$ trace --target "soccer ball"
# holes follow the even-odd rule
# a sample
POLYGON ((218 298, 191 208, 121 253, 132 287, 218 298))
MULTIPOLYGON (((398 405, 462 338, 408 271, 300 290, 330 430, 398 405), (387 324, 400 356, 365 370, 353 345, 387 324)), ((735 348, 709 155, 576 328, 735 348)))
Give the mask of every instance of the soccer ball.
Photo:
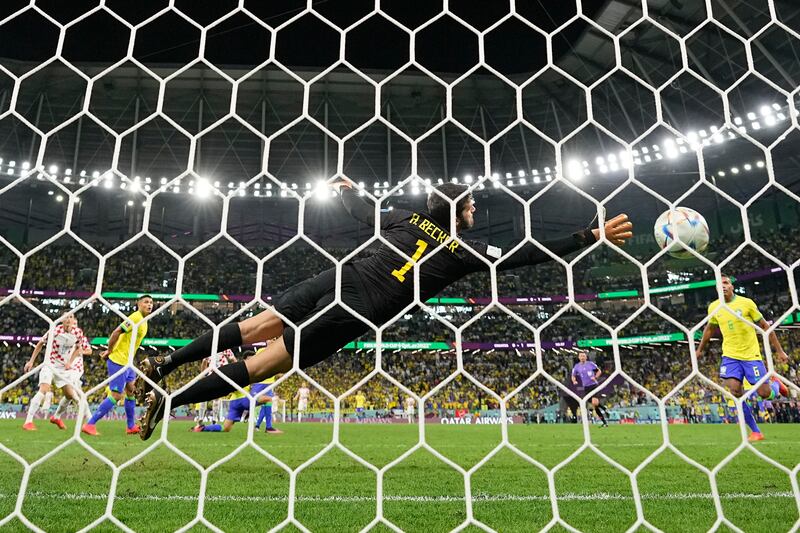
POLYGON ((666 248, 668 254, 675 258, 686 259, 694 257, 681 243, 699 253, 705 252, 709 242, 709 230, 706 221, 702 215, 692 209, 684 207, 678 207, 672 210, 668 210, 661 214, 655 222, 654 231, 655 239, 661 249, 666 248))

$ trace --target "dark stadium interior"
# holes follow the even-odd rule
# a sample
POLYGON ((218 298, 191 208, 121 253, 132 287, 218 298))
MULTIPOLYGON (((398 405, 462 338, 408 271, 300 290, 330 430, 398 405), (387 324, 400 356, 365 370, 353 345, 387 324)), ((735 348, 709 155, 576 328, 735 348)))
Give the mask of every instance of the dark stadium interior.
MULTIPOLYGON (((311 13, 275 31, 304 7, 305 2, 244 2, 247 9, 209 29, 201 61, 199 30, 173 11, 141 26, 132 61, 123 62, 130 32, 116 17, 138 25, 167 3, 106 1, 107 8, 66 29, 62 57, 27 78, 13 95, 13 80, 0 71, 0 227, 7 242, 24 254, 61 231, 68 215, 70 230, 26 259, 20 290, 173 293, 178 279, 178 256, 186 256, 182 292, 267 298, 334 263, 302 239, 262 260, 297 236, 300 202, 292 195, 310 196, 304 205, 303 233, 338 260, 372 237, 372 230, 350 219, 338 201, 313 198, 318 182, 342 172, 391 208, 423 209, 426 188, 443 180, 475 185, 476 227, 466 236, 508 248, 525 238, 524 213, 529 212, 531 237, 544 240, 588 225, 602 202, 608 214, 628 212, 638 232, 627 252, 644 264, 659 250, 650 234, 654 219, 669 206, 653 194, 703 212, 712 230, 708 258, 716 262, 731 258, 725 269, 739 275, 779 266, 761 250, 790 265, 800 258, 796 233, 800 204, 784 191, 800 194, 800 135, 793 129, 795 108, 779 90, 791 91, 800 81, 800 44, 778 25, 758 35, 753 50, 754 72, 748 73, 743 45, 727 30, 750 37, 764 24, 765 11, 744 1, 714 2, 717 25, 707 23, 703 2, 649 1, 650 16, 681 37, 702 26, 687 42, 689 69, 678 76, 682 54, 675 38, 645 19, 635 1, 584 2, 584 11, 603 31, 580 19, 563 26, 575 13, 563 2, 516 2, 518 14, 490 31, 485 40, 486 67, 475 69, 478 37, 453 19, 458 16, 484 31, 508 11, 504 2, 451 2, 451 12, 417 35, 416 57, 422 68, 409 64, 408 34, 379 14, 346 31, 348 61, 313 79, 338 60, 339 33, 311 13), (622 70, 600 81, 615 64, 611 35, 620 36, 622 70), (739 249, 745 235, 742 205, 748 201, 746 217, 754 246, 739 249), (554 33, 550 45, 556 69, 547 66, 548 40, 533 25, 554 33), (471 72, 452 87, 452 117, 446 107, 446 85, 471 72), (86 245, 107 256, 101 286, 97 285, 100 259, 86 245), (635 165, 624 159, 627 142, 633 142, 635 165), (96 80, 90 96, 79 72, 96 80), (300 81, 314 80, 305 96, 300 81)), ((15 76, 24 74, 51 57, 58 46, 58 30, 42 13, 30 9, 1 25, 0 64, 15 76)), ((605 245, 574 264, 575 294, 643 289, 640 269, 605 245)), ((625 371, 659 395, 668 392, 677 380, 663 379, 690 358, 685 342, 621 348, 625 371)), ((537 368, 531 351, 465 352, 465 367, 497 392, 507 392, 537 368)), ((567 279, 563 266, 551 264, 499 274, 498 297, 566 295, 567 279)), ((453 371, 454 352, 384 352, 390 366, 422 392, 453 371)), ((463 342, 534 341, 533 332, 498 308, 464 329, 463 342)), ((741 284, 771 320, 794 311, 787 275, 781 272, 741 284)), ((699 323, 716 291, 707 288, 652 298, 653 306, 689 328, 699 323)), ((455 342, 455 332, 423 311, 388 328, 384 339, 455 342)), ((707 264, 663 257, 650 266, 646 275, 651 287, 714 278, 707 264)), ((372 349, 352 359, 344 353, 312 370, 340 393, 374 365, 372 349)), ((182 305, 171 305, 151 321, 155 337, 192 338, 208 326, 182 305)), ((610 332, 572 310, 540 330, 541 341, 608 337, 610 332)), ((32 311, 13 299, 0 308, 3 332, 40 335, 47 327, 32 311)), ((645 302, 636 297, 582 302, 583 309, 616 328, 645 302)), ((370 12, 374 2, 314 3, 321 15, 344 30, 370 12)), ((434 2, 382 2, 386 14, 413 29, 440 9, 434 2)), ((105 337, 119 318, 97 301, 78 312, 78 320, 92 336, 105 337)), ((679 328, 648 309, 621 329, 620 336, 674 332, 679 328)), ((225 2, 176 2, 189 18, 204 26, 229 10, 225 2)), ((477 274, 447 289, 442 297, 491 297, 490 276, 477 274)), ((38 9, 64 24, 93 7, 94 2, 37 2, 38 9)), ((509 306, 533 327, 542 327, 564 303, 509 306)), ((8 246, 0 245, 0 288, 15 288, 21 262, 8 246)), ((15 380, 32 345, 4 346, 4 380, 15 380)), ((438 307, 436 313, 459 326, 484 309, 478 304, 438 307)), ((240 310, 243 302, 193 303, 215 323, 240 310)), ((544 369, 563 379, 573 351, 545 350, 544 369)), ((785 376, 798 383, 798 338, 793 325, 779 330, 794 355, 785 376)), ((788 1, 777 1, 776 14, 790 28, 800 27, 800 11, 788 1)), ((63 299, 31 298, 30 303, 54 319, 63 311, 63 299)), ((594 353, 610 372, 614 368, 610 347, 594 353)), ((28 3, 2 2, 0 21, 28 3)), ((704 370, 711 377, 717 372, 710 360, 704 370)), ((124 312, 130 300, 113 300, 124 312)))

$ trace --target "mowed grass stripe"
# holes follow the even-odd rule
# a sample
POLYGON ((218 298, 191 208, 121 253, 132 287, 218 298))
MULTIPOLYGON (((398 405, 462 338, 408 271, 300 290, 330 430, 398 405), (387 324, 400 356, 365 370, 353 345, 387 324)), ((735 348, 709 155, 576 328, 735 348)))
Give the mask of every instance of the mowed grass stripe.
MULTIPOLYGON (((477 494, 472 497, 472 502, 505 502, 550 501, 550 497, 543 495, 485 494, 477 494)), ((25 498, 79 500, 106 500, 109 494, 43 492, 30 491, 25 493, 25 498)), ((633 500, 633 496, 610 493, 592 493, 588 494, 566 493, 557 495, 558 501, 588 501, 633 500)), ((464 502, 464 496, 450 496, 446 495, 434 497, 426 496, 385 495, 382 499, 388 501, 419 503, 435 503, 464 502)), ((358 496, 297 496, 293 501, 300 502, 323 503, 335 503, 376 502, 376 497, 358 496)), ((224 496, 208 495, 204 501, 217 502, 254 502, 259 503, 288 502, 288 496, 224 496)), ((794 493, 788 492, 748 493, 721 493, 720 500, 753 500, 777 498, 795 498, 794 493)), ((644 500, 680 500, 713 499, 712 493, 669 493, 665 494, 647 493, 640 496, 644 500)), ((179 495, 167 496, 154 495, 132 496, 117 495, 114 501, 198 501, 198 496, 183 496, 179 495)), ((17 494, 0 494, 0 499, 17 499, 17 494)))

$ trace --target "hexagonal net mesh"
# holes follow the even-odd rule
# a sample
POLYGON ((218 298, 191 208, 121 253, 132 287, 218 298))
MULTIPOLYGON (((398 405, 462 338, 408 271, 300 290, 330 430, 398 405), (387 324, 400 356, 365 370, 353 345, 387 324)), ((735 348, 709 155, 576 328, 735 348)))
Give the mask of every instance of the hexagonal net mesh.
MULTIPOLYGON (((336 291, 328 307, 296 325, 293 366, 274 387, 308 381, 330 409, 332 439, 297 465, 259 446, 251 423, 244 442, 209 465, 172 442, 167 419, 153 444, 122 460, 83 436, 77 423, 70 437, 33 458, 3 438, 0 449, 21 475, 0 522, 44 531, 29 515, 34 472, 74 446, 112 472, 107 494, 71 493, 67 499, 100 499, 106 507, 85 529, 109 523, 129 532, 133 528, 118 516, 121 474, 160 450, 169 450, 195 469, 199 478, 195 517, 179 529, 201 526, 222 530, 205 515, 210 475, 252 448, 288 479, 288 493, 267 502, 285 502, 286 514, 273 528, 308 528, 298 516, 298 477, 334 451, 375 475, 374 514, 363 528, 402 529, 383 508, 403 499, 384 488, 389 472, 424 451, 461 477, 459 496, 431 495, 432 502, 457 501, 465 507, 455 528, 498 529, 476 511, 476 502, 546 502, 550 515, 539 528, 578 530, 565 509, 575 501, 616 499, 609 493, 575 494, 557 490, 557 475, 589 454, 624 477, 633 507, 629 531, 661 528, 648 517, 647 499, 713 501, 709 528, 740 530, 718 485, 719 473, 745 455, 788 478, 787 490, 766 496, 781 501, 797 530, 798 458, 779 459, 750 442, 744 414, 753 393, 731 395, 695 343, 725 316, 731 329, 756 331, 765 367, 750 385, 759 391, 785 384, 792 399, 798 395, 795 361, 783 362, 778 346, 798 316, 795 237, 779 228, 796 224, 800 196, 789 166, 796 127, 797 66, 781 43, 800 39, 791 23, 798 11, 770 0, 752 16, 745 2, 625 2, 545 8, 515 0, 470 11, 453 2, 413 9, 378 0, 352 18, 315 4, 265 14, 243 0, 218 15, 172 1, 152 12, 129 16, 111 1, 63 18, 35 0, 9 10, 0 26, 24 42, 25 24, 44 23, 53 39, 52 49, 36 61, 0 61, 3 80, 0 121, 20 139, 15 150, 4 140, 0 194, 11 211, 29 201, 23 233, 0 236, 8 257, 3 276, 11 281, 3 301, 7 342, 35 342, 44 330, 42 353, 58 353, 66 307, 76 316, 124 324, 138 288, 125 278, 150 267, 167 271, 154 311, 132 330, 158 323, 162 345, 183 346, 202 329, 218 330, 267 307, 292 283, 269 275, 278 267, 313 276, 327 265, 336 271, 336 291), (419 429, 407 451, 377 465, 341 439, 352 395, 379 380, 397 397, 412 397, 419 429), (342 301, 342 268, 381 244, 407 262, 399 277, 413 273, 414 300, 386 321, 373 323, 342 301), (337 303, 370 326, 372 339, 334 356, 357 358, 364 376, 344 385, 300 364, 301 332, 337 303), (601 445, 592 426, 592 400, 624 397, 612 419, 630 423, 647 412, 661 432, 651 450, 631 465, 601 445), (399 249, 380 223, 397 207, 423 212, 421 193, 444 199, 451 207, 450 233, 431 225, 445 247, 399 249), (468 466, 431 444, 430 422, 467 422, 473 409, 499 424, 499 442, 468 466), (581 429, 573 452, 551 462, 513 439, 512 428, 524 421, 562 421, 556 403, 571 405, 581 429), (676 445, 670 424, 698 416, 733 422, 740 443, 711 465, 676 445), (648 228, 663 211, 682 206, 696 207, 712 227, 708 253, 678 239, 678 250, 656 249, 648 228), (346 251, 335 234, 340 221, 310 216, 336 195, 325 185, 347 176, 375 214, 371 229, 350 230, 346 251), (420 273, 453 243, 485 273, 429 299, 420 293, 420 273), (508 453, 541 474, 541 492, 488 496, 475 488, 475 479, 508 453), (620 247, 601 231, 598 241, 569 256, 548 249, 547 233, 600 228, 618 212, 629 212, 639 237, 620 247), (640 474, 668 456, 707 479, 708 494, 653 494, 641 487, 640 474), (460 182, 487 211, 474 213, 479 240, 503 239, 508 246, 482 248, 456 234, 456 200, 436 193, 437 184, 460 182), (769 323, 726 299, 720 282, 729 271, 738 281, 765 285, 776 297, 769 323), (82 64, 74 36, 104 26, 123 36, 113 61, 82 64), (119 240, 87 238, 113 232, 107 213, 87 222, 84 204, 107 189, 126 191, 119 240), (234 215, 242 198, 259 198, 296 207, 264 209, 254 233, 273 232, 279 236, 266 248, 250 247, 248 225, 234 215), (584 349, 606 360, 602 383, 594 390, 572 385, 567 362, 584 349), (76 271, 56 292, 29 292, 49 285, 40 268, 42 254, 63 255, 56 268, 76 271), (502 265, 529 244, 548 262, 510 278, 502 265), (57 229, 44 236, 32 206, 47 192, 59 205, 57 229), (235 51, 264 44, 264 57, 247 68, 226 65, 225 44, 235 51), (80 170, 80 141, 92 130, 92 151, 109 153, 100 171, 80 170), (214 202, 220 229, 204 233, 202 208, 190 207, 187 194, 214 202), (170 210, 190 210, 192 245, 176 245, 183 229, 169 221, 170 210), (436 360, 419 357, 429 381, 400 367, 433 346, 436 360), (168 159, 162 179, 141 176, 147 160, 168 159), (457 414, 466 388, 485 405, 457 414), (702 391, 717 398, 712 414, 692 397, 702 391), (254 267, 240 275, 254 284, 234 289, 238 262, 254 267), (194 303, 203 299, 240 305, 201 310, 194 303), (132 108, 118 102, 132 83, 138 95, 132 108), (190 114, 186 97, 197 90, 202 96, 190 114), (303 153, 321 152, 318 166, 308 165, 303 153), (96 272, 76 272, 83 261, 97 262, 96 272), (188 56, 180 60, 159 57, 173 48, 188 56), (26 316, 35 331, 12 330, 26 316), (206 173, 203 162, 231 160, 206 173), (706 311, 716 297, 723 300, 711 318, 706 311), (175 47, 153 42, 177 34, 175 47), (413 342, 428 329, 436 341, 413 342), (238 290, 256 297, 219 298, 238 290), (78 94, 71 108, 59 93, 78 94), (73 151, 54 165, 63 144, 73 151), (635 362, 627 352, 640 348, 645 354, 635 362), (171 319, 180 308, 184 322, 171 319)), ((49 357, 22 372, 4 373, 0 405, 22 403, 16 391, 40 371, 54 373, 57 386, 72 379, 60 360, 49 357)), ((79 392, 77 420, 88 415, 116 377, 136 369, 137 347, 131 340, 127 367, 79 392)), ((171 397, 202 379, 200 373, 176 385, 171 397)), ((172 500, 153 495, 153 505, 172 500)))

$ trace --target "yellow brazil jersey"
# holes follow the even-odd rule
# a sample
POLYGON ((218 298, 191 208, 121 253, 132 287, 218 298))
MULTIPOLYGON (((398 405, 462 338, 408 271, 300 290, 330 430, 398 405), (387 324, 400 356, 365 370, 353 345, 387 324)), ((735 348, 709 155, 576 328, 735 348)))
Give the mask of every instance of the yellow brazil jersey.
POLYGON ((757 323, 763 318, 752 299, 735 294, 732 300, 726 304, 734 313, 720 305, 720 301, 716 300, 709 305, 708 310, 711 324, 718 325, 723 336, 722 355, 733 359, 750 361, 755 360, 761 360, 761 350, 758 336, 754 327, 739 318, 745 319, 753 323, 757 323))
MULTIPOLYGON (((231 400, 239 399, 245 397, 245 394, 238 390, 237 390, 228 395, 231 400)), ((261 384, 271 384, 276 381, 276 377, 271 377, 256 383, 261 384)), ((250 392, 255 384, 252 384, 244 390, 250 392)), ((251 392, 252 396, 256 394, 261 391, 260 390, 255 392, 251 392)))
POLYGON ((126 365, 128 362, 128 357, 132 335, 135 335, 134 344, 134 354, 139 348, 148 330, 148 325, 140 311, 135 311, 119 326, 123 333, 119 337, 117 342, 109 355, 109 359, 113 362, 119 365, 126 365), (138 323, 138 328, 133 327, 138 323))
POLYGON ((355 398, 357 408, 364 408, 365 406, 366 400, 365 396, 359 393, 355 398))

